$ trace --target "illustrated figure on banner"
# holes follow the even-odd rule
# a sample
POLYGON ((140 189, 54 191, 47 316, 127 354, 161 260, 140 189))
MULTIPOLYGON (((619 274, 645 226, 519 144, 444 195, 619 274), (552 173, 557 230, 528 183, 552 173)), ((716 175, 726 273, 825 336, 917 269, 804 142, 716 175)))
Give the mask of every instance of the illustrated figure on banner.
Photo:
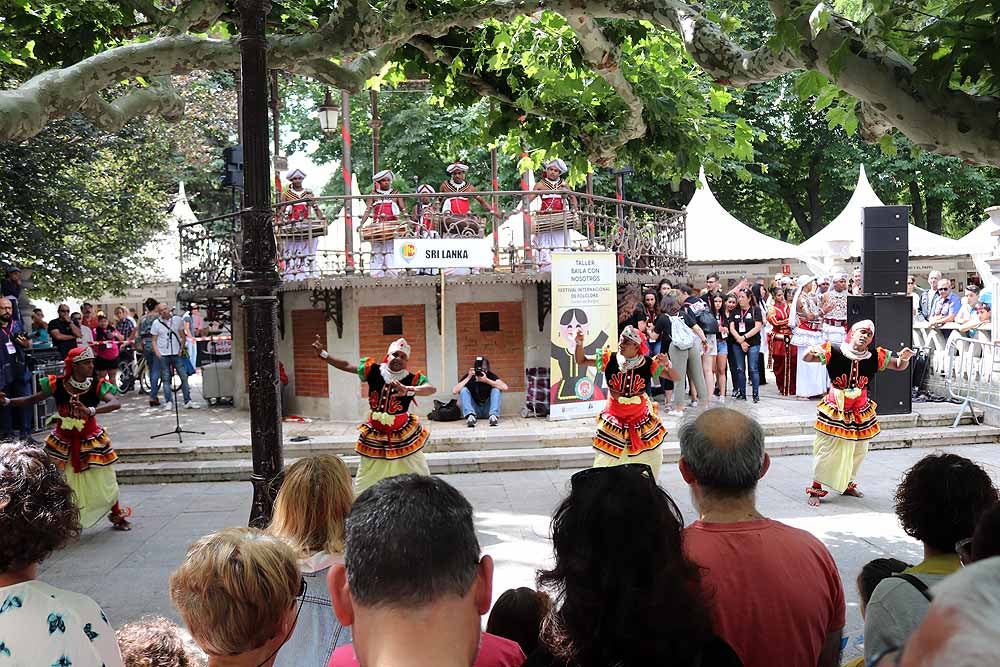
POLYGON ((578 344, 578 334, 582 333, 584 342, 590 338, 590 342, 583 345, 584 354, 592 357, 605 346, 608 340, 607 332, 601 331, 591 339, 588 314, 580 308, 570 308, 563 312, 559 321, 559 342, 552 342, 550 357, 558 365, 559 371, 558 377, 553 375, 550 398, 551 403, 603 400, 605 396, 594 371, 576 362, 576 348, 578 344))

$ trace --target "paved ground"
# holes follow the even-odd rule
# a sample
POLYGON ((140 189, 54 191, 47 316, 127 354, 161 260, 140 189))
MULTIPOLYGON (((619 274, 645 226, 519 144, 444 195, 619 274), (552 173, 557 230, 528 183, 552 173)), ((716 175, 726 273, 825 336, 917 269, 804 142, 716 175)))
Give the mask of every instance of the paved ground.
MULTIPOLYGON (((134 530, 129 533, 114 532, 105 524, 86 531, 79 542, 54 555, 43 565, 41 577, 53 584, 90 595, 105 607, 115 625, 151 612, 176 617, 167 593, 167 580, 191 541, 204 534, 227 526, 246 525, 252 491, 248 483, 227 483, 145 485, 123 486, 123 501, 134 508, 134 530)), ((840 568, 849 600, 847 629, 856 635, 861 625, 854 579, 862 564, 875 557, 893 555, 914 563, 921 557, 919 546, 901 532, 892 513, 891 498, 902 472, 932 449, 873 451, 863 469, 861 483, 867 494, 865 499, 835 498, 816 511, 806 507, 804 489, 810 478, 811 459, 805 456, 777 457, 757 493, 762 513, 812 532, 830 548, 840 568)), ((511 586, 532 585, 535 569, 548 563, 551 548, 547 537, 550 513, 564 494, 571 470, 536 471, 450 475, 445 478, 464 492, 475 507, 478 533, 483 547, 497 562, 495 596, 511 586)), ((947 448, 981 463, 995 479, 1000 479, 1000 448, 992 444, 947 448)), ((660 481, 680 505, 687 523, 695 518, 686 488, 674 466, 665 466, 660 481)))

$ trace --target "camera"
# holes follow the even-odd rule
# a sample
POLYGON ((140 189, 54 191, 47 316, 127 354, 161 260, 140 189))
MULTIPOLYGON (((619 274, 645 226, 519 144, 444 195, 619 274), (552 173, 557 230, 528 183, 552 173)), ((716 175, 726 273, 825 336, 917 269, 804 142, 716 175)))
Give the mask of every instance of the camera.
POLYGON ((474 368, 475 375, 482 378, 485 374, 484 367, 484 357, 478 356, 480 357, 476 357, 474 368))

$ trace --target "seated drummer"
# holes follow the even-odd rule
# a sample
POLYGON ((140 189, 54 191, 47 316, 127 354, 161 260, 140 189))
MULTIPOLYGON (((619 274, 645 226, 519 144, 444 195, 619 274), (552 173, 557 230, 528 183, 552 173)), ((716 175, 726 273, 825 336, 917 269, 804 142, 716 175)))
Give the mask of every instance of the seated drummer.
POLYGON ((423 238, 436 238, 438 234, 438 208, 439 200, 428 195, 437 193, 433 187, 427 184, 420 184, 416 191, 419 197, 411 212, 411 217, 416 227, 416 236, 423 238))
MULTIPOLYGON (((456 193, 456 196, 445 198, 442 204, 442 215, 453 219, 462 217, 475 218, 470 213, 470 205, 469 198, 459 193, 474 192, 478 189, 465 180, 469 167, 462 163, 456 162, 449 165, 446 169, 451 178, 440 185, 440 193, 456 193)), ((480 195, 472 195, 483 208, 492 212, 495 217, 499 215, 488 202, 480 195)), ((444 231, 445 237, 452 236, 462 236, 460 227, 451 229, 446 225, 444 231)))
POLYGON ((392 187, 394 175, 391 170, 386 169, 375 174, 373 178, 373 189, 372 194, 377 196, 370 200, 370 204, 359 223, 359 229, 363 228, 371 217, 370 228, 390 227, 382 234, 369 235, 363 232, 363 236, 371 237, 371 267, 373 276, 396 275, 393 241, 396 233, 391 228, 398 225, 402 211, 405 210, 405 204, 398 191, 392 187))

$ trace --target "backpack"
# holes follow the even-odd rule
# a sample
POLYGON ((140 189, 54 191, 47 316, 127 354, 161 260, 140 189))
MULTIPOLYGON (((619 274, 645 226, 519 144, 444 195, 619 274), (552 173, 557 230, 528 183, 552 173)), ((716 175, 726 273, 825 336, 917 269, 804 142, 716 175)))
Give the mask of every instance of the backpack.
POLYGON ((428 415, 428 419, 435 421, 457 421, 462 419, 462 409, 457 403, 456 399, 452 399, 445 403, 435 399, 434 402, 435 407, 428 415))
POLYGON ((694 316, 696 322, 706 334, 719 334, 719 323, 716 317, 713 316, 707 304, 703 301, 699 301, 688 305, 689 310, 694 316))
POLYGON ((696 335, 686 323, 682 317, 678 316, 670 316, 671 326, 671 344, 680 350, 687 350, 693 347, 697 339, 696 335))

